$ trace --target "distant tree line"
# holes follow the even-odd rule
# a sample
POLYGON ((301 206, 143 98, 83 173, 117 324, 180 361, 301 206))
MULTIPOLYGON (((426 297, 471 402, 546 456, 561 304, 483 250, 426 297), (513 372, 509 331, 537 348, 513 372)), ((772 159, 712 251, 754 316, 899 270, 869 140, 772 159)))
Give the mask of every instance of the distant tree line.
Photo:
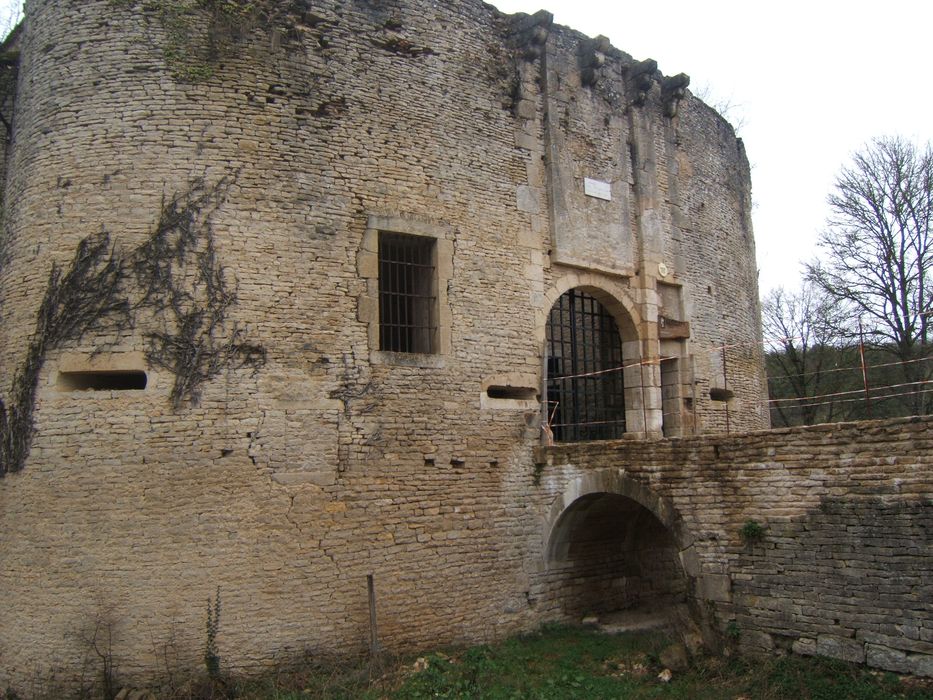
POLYGON ((926 414, 933 410, 933 353, 930 346, 930 324, 933 313, 933 250, 929 225, 933 216, 933 153, 929 144, 921 148, 902 138, 883 138, 872 141, 840 172, 829 200, 831 215, 818 241, 820 257, 806 266, 803 284, 797 291, 773 290, 763 300, 763 317, 772 425, 779 426, 926 414))

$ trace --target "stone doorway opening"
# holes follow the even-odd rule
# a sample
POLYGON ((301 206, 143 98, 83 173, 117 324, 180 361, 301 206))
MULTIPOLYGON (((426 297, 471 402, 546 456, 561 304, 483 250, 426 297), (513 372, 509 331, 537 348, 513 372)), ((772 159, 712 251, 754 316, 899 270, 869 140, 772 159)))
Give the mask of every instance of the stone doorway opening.
POLYGON ((547 568, 552 600, 565 619, 594 623, 613 631, 666 627, 681 628, 690 620, 686 604, 691 586, 681 563, 679 546, 673 533, 651 510, 634 499, 618 493, 599 491, 581 495, 563 509, 551 528, 547 551, 547 568))

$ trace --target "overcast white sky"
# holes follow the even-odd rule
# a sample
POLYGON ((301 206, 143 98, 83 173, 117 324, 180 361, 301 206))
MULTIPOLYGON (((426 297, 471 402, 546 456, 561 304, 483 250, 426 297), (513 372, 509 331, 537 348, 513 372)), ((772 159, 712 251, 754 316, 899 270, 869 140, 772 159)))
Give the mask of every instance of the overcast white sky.
MULTIPOLYGON (((664 74, 689 73, 692 89, 709 88, 712 103, 731 102, 730 117, 744 140, 752 168, 755 233, 762 294, 776 285, 796 286, 801 278, 800 262, 815 256, 814 241, 827 216, 825 201, 839 168, 872 137, 899 134, 922 144, 933 138, 933 101, 927 75, 933 53, 930 29, 933 24, 933 3, 926 0, 845 0, 788 0, 758 3, 747 0, 678 0, 623 2, 600 0, 492 0, 504 12, 551 10, 556 21, 592 35, 603 34, 618 48, 638 59, 655 58, 664 74)), ((15 0, 0 0, 0 17, 7 17, 19 3, 15 0)))

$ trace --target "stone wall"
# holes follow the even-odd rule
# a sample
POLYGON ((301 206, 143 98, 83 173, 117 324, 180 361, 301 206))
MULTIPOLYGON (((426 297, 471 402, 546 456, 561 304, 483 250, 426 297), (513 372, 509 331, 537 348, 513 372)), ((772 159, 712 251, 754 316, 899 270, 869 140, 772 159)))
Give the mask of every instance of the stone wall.
MULTIPOLYGON (((467 459, 463 465, 435 464, 429 472, 403 464, 392 474, 346 476, 335 489, 281 485, 218 448, 211 458, 168 461, 163 422, 146 417, 126 401, 122 433, 100 421, 85 424, 91 432, 106 429, 114 454, 140 453, 141 459, 84 457, 83 437, 66 429, 71 419, 41 422, 40 428, 78 467, 42 467, 43 446, 28 469, 2 481, 4 538, 2 576, 6 615, 2 644, 5 678, 19 687, 37 677, 70 682, 93 671, 87 639, 100 620, 112 631, 118 672, 123 679, 148 679, 163 673, 166 654, 184 669, 200 665, 206 600, 219 588, 223 603, 219 649, 225 669, 247 669, 304 653, 360 652, 368 639, 365 575, 375 574, 381 640, 393 650, 495 638, 554 619, 571 619, 638 598, 617 598, 634 562, 630 556, 613 572, 611 554, 581 577, 562 579, 554 525, 587 494, 612 494, 641 506, 664 526, 653 561, 664 551, 677 552, 689 598, 712 610, 720 631, 736 622, 743 650, 789 649, 865 662, 877 668, 930 675, 933 623, 928 608, 933 557, 930 539, 933 419, 834 425, 641 443, 622 441, 540 449, 539 484, 531 471, 504 478, 500 464, 467 459), (745 542, 739 533, 751 518, 765 527, 762 541, 745 542)), ((180 444, 199 444, 203 414, 194 414, 187 432, 172 432, 180 444)), ((584 554, 592 542, 570 540, 567 553, 584 554)))
POLYGON ((236 298, 216 327, 198 332, 185 348, 203 349, 242 339, 264 350, 262 367, 242 367, 219 354, 196 400, 171 401, 180 372, 153 352, 154 338, 185 340, 171 305, 144 304, 148 288, 134 268, 119 287, 133 311, 130 323, 108 318, 42 354, 31 452, 22 470, 0 479, 0 582, 5 624, 0 625, 0 663, 4 677, 77 676, 87 671, 88 635, 102 624, 113 633, 114 659, 127 677, 157 674, 168 653, 183 668, 201 663, 206 600, 220 588, 223 605, 219 649, 226 667, 249 669, 304 650, 360 651, 368 637, 366 575, 375 576, 383 639, 394 648, 486 639, 533 627, 561 606, 532 588, 543 564, 542 523, 555 494, 534 484, 533 449, 542 443, 545 323, 560 294, 575 287, 599 297, 623 331, 628 429, 632 440, 713 430, 766 428, 747 160, 729 124, 688 92, 673 99, 664 75, 605 43, 552 24, 547 14, 510 17, 477 0, 327 1, 283 19, 285 34, 260 22, 239 26, 199 8, 174 16, 169 2, 30 0, 23 29, 13 138, 9 152, 0 276, 0 393, 9 405, 54 263, 67 268, 83 238, 106 231, 116 255, 132 261, 159 230, 167 204, 226 183, 190 222, 202 256, 177 256, 174 281, 197 298, 206 285, 199 264, 209 259, 236 298), (441 341, 435 353, 387 353, 378 347, 374 245, 381 230, 435 239, 441 341), (78 392, 68 373, 145 372, 146 389, 78 392), (519 388, 523 399, 490 396, 493 386, 519 388), (729 388, 730 402, 711 402, 709 387, 729 388))
POLYGON ((933 541, 929 535, 933 517, 933 459, 930 455, 933 418, 918 418, 776 430, 731 437, 726 435, 647 443, 597 443, 541 451, 543 485, 556 495, 546 529, 551 530, 564 508, 586 493, 617 492, 647 506, 674 533, 694 597, 712 602, 720 629, 734 621, 741 633, 739 644, 743 649, 784 650, 864 662, 876 668, 930 676, 933 672, 933 621, 928 604, 933 597, 933 541), (742 529, 750 519, 765 527, 761 541, 741 537, 742 529))

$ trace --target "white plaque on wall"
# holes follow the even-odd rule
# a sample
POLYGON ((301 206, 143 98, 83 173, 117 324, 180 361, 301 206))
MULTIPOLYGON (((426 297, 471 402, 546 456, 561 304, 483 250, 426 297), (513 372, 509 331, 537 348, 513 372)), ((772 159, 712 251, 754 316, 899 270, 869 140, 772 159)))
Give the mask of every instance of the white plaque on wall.
POLYGON ((584 178, 584 189, 585 195, 609 201, 611 201, 611 187, 610 183, 588 178, 584 178))

